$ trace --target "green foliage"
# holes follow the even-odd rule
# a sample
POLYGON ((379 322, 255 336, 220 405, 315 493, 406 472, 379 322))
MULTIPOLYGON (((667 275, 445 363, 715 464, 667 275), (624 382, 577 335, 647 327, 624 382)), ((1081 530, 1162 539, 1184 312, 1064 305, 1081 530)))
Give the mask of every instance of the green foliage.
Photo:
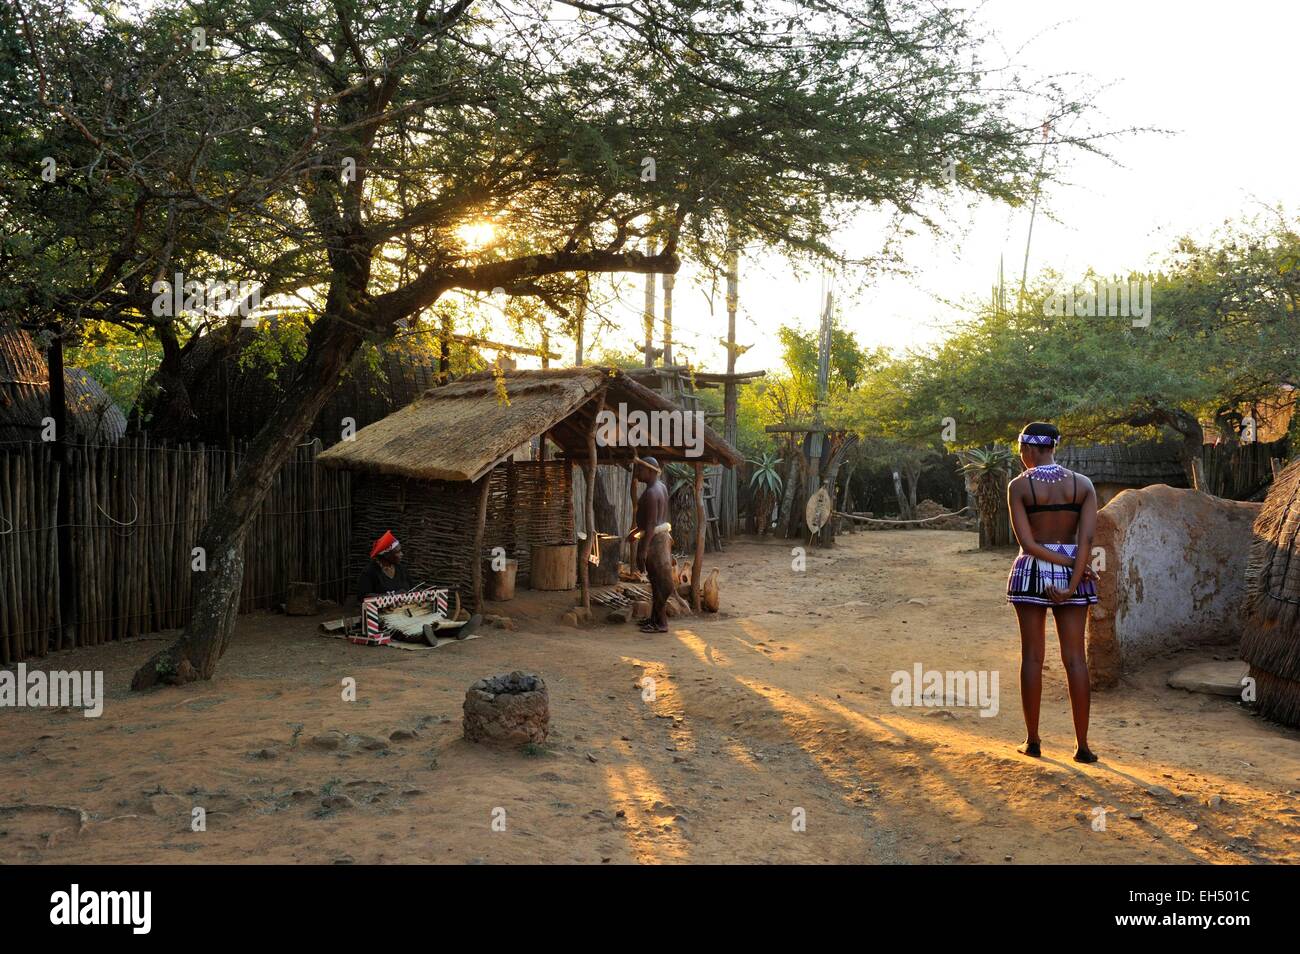
POLYGON ((1282 223, 1267 228, 1236 226, 1207 244, 1181 240, 1158 273, 1104 278, 1089 272, 1078 284, 1151 281, 1152 311, 1150 327, 1135 327, 1130 317, 1044 314, 1044 301, 1066 282, 1053 272, 1039 276, 1022 299, 1004 309, 986 305, 934 349, 891 359, 844 403, 843 415, 858 427, 902 440, 933 442, 943 433, 945 418, 954 420, 956 448, 1012 439, 1027 420, 1052 420, 1070 440, 1117 440, 1152 433, 1152 427, 1175 426, 1186 432, 1198 418, 1221 421, 1228 430, 1241 409, 1278 397, 1280 385, 1295 385, 1300 356, 1300 272, 1287 266, 1300 254, 1300 243, 1292 226, 1282 223))
MULTIPOLYGON (((486 293, 499 286, 529 303, 507 306, 507 318, 523 331, 544 325, 540 302, 570 328, 589 287, 580 273, 628 268, 627 252, 650 241, 714 267, 732 242, 781 250, 792 258, 844 260, 830 245, 835 232, 865 206, 934 226, 936 211, 953 201, 988 195, 1017 205, 1032 191, 1038 132, 1019 117, 1030 96, 1046 102, 1049 122, 1076 118, 1084 108, 1049 83, 1026 89, 1005 69, 992 76, 970 65, 985 39, 971 15, 910 0, 884 5, 862 0, 807 12, 797 5, 661 0, 629 5, 505 4, 491 0, 421 12, 421 5, 313 0, 96 0, 70 9, 58 0, 25 0, 24 19, 0 15, 0 241, 5 270, 0 306, 30 326, 109 322, 159 338, 170 350, 231 320, 227 313, 152 314, 155 276, 259 282, 270 307, 304 309, 258 340, 253 359, 275 373, 312 348, 321 315, 363 326, 381 338, 449 292, 486 293), (492 241, 471 242, 462 228, 487 221, 496 227, 492 241), (959 151, 958 187, 949 190, 944 160, 959 151), (52 182, 40 175, 46 156, 57 164, 52 182), (193 30, 205 29, 207 49, 195 49, 193 30)), ((852 389, 863 369, 837 359, 838 374, 852 389)), ((1077 122, 1071 143, 1092 149, 1077 122)))
POLYGON ((779 497, 782 491, 783 479, 778 469, 784 461, 772 453, 764 452, 760 458, 748 460, 751 466, 750 487, 756 490, 765 492, 774 497, 779 497))
POLYGON ((694 469, 685 463, 671 462, 664 465, 662 478, 668 487, 670 496, 680 503, 688 502, 693 497, 694 479, 694 469))
POLYGON ((960 471, 974 481, 985 475, 1006 477, 1013 472, 1016 458, 1006 445, 997 444, 989 447, 978 447, 965 450, 959 455, 961 460, 960 471))
POLYGON ((96 379, 116 405, 125 412, 129 411, 161 360, 161 347, 157 341, 142 330, 133 331, 107 322, 93 321, 85 325, 80 336, 64 353, 67 366, 82 368, 96 379))

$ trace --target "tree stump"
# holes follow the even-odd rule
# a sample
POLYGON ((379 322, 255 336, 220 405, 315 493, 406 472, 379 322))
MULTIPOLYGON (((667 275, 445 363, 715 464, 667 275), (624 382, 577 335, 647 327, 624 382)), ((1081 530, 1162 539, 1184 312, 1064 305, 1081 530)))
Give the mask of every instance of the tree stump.
POLYGON ((287 615, 313 615, 318 612, 317 588, 315 583, 309 582, 289 582, 285 610, 287 615))
POLYGON ((503 569, 497 570, 492 569, 489 561, 488 569, 486 598, 491 601, 507 601, 513 599, 515 591, 518 561, 510 558, 503 569))
POLYGON ((577 544, 562 544, 560 545, 534 545, 531 550, 530 584, 532 589, 545 591, 572 590, 577 587, 577 544))
POLYGON ((515 746, 529 743, 544 743, 549 733, 549 695, 544 681, 535 674, 515 671, 479 680, 469 687, 464 701, 463 732, 466 740, 491 745, 515 746))
POLYGON ((622 537, 602 533, 598 535, 599 557, 599 566, 592 565, 590 578, 591 585, 611 585, 619 583, 619 568, 622 550, 622 537))

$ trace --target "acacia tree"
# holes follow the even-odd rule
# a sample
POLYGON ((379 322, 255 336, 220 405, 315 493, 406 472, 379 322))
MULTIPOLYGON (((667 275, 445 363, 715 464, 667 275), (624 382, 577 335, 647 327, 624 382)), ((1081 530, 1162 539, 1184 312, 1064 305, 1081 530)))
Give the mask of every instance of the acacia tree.
MULTIPOLYGON (((54 0, 23 0, 4 46, 26 51, 7 94, 20 100, 30 134, 11 170, 39 193, 32 156, 61 148, 68 184, 104 204, 102 234, 76 251, 78 264, 46 298, 127 323, 148 315, 139 277, 218 268, 265 284, 265 295, 296 299, 312 313, 301 359, 286 376, 282 398, 199 537, 208 566, 195 588, 193 616, 183 635, 136 672, 134 687, 210 678, 233 633, 244 534, 273 477, 336 386, 340 372, 364 342, 389 338, 452 291, 535 296, 562 313, 572 306, 579 275, 598 272, 673 273, 684 255, 716 265, 730 240, 783 248, 793 256, 833 257, 833 231, 864 205, 928 221, 927 198, 941 192, 991 196, 1016 203, 1030 191, 1041 124, 1082 110, 1047 86, 1035 103, 1010 78, 974 64, 980 41, 968 16, 918 2, 756 3, 749 0, 648 0, 635 4, 582 0, 213 0, 85 5, 89 15, 73 18, 54 0)), ((66 207, 44 209, 40 230, 56 240, 70 233, 66 207)), ((27 257, 28 275, 40 269, 39 249, 27 257)))

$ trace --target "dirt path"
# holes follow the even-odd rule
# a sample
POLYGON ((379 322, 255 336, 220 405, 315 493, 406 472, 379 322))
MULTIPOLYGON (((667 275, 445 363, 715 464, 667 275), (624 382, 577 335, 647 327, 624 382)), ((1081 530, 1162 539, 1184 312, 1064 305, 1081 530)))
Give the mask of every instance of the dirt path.
POLYGON ((740 541, 721 554, 724 614, 681 622, 670 637, 644 637, 629 625, 578 631, 557 626, 558 608, 532 596, 508 605, 521 628, 428 652, 365 648, 314 636, 316 620, 247 616, 214 682, 137 697, 122 688, 162 637, 51 657, 48 668, 103 668, 109 693, 101 719, 47 710, 0 710, 0 860, 7 862, 691 862, 1178 863, 1298 860, 1300 850, 1300 734, 1270 725, 1229 701, 1167 689, 1164 676, 1207 652, 1160 660, 1094 699, 1094 742, 1103 762, 1086 768, 1073 763, 1068 708, 1059 662, 1050 654, 1044 689, 1042 762, 1013 754, 1021 735, 1014 624, 1000 596, 1010 555, 975 553, 973 534, 934 531, 865 533, 844 537, 834 552, 810 552, 806 570, 793 572, 789 545, 740 541), (481 676, 516 668, 538 671, 550 686, 553 733, 544 752, 485 751, 459 738, 464 688, 481 676), (891 673, 924 669, 998 671, 999 712, 893 706, 891 673), (207 831, 191 831, 192 807, 206 809, 207 831), (343 679, 356 679, 357 702, 342 701, 343 679), (1098 809, 1105 810, 1105 831, 1092 830, 1098 809))

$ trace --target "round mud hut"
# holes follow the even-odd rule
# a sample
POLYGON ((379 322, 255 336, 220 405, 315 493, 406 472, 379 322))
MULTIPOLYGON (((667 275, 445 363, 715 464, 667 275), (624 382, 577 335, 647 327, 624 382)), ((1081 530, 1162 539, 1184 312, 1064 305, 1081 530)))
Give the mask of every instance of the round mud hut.
POLYGON ((1253 526, 1254 539, 1247 575, 1246 615, 1241 654, 1250 667, 1250 676, 1254 679, 1260 712, 1267 718, 1292 727, 1300 727, 1300 460, 1295 460, 1278 475, 1253 526))

